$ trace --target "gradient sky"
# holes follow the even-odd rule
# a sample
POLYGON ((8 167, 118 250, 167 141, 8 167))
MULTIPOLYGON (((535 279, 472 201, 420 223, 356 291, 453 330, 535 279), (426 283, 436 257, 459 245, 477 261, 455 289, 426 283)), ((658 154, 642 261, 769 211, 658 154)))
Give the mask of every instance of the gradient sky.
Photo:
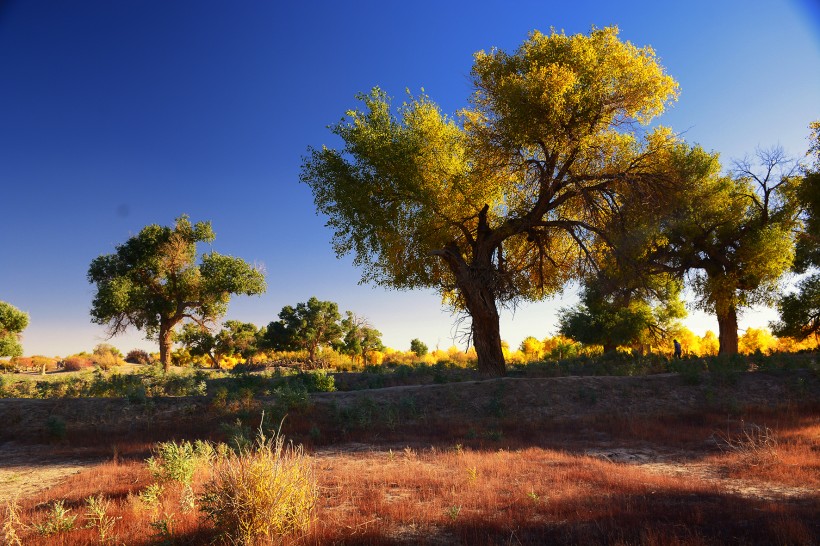
MULTIPOLYGON (((211 220, 216 236, 212 249, 266 266, 269 291, 262 297, 233 299, 228 317, 265 326, 285 306, 317 296, 370 319, 388 346, 405 350, 415 336, 433 348, 453 344, 454 320, 433 292, 397 292, 361 285, 350 258, 336 259, 329 242, 331 234, 315 211, 309 188, 297 181, 301 159, 309 145, 339 145, 326 128, 356 104, 354 95, 378 85, 397 98, 422 88, 449 114, 466 105, 473 52, 486 48, 515 49, 532 29, 587 33, 592 26, 619 25, 622 38, 640 46, 651 45, 681 87, 680 99, 660 120, 693 142, 720 153, 725 162, 778 143, 795 157, 806 152, 809 121, 820 118, 820 9, 814 1, 567 2, 539 1, 292 2, 115 0, 0 2, 0 298, 31 314, 23 340, 25 354, 63 355, 90 349, 105 339, 104 328, 90 323, 89 311, 94 289, 85 279, 91 259, 108 252, 149 223, 169 225, 184 212, 194 221, 211 220)), ((556 309, 576 302, 571 290, 547 302, 522 306, 502 318, 502 337, 516 347, 527 334, 542 338, 555 332, 556 309)), ((112 340, 123 352, 137 347, 157 350, 136 331, 112 340)), ((759 308, 741 316, 741 327, 765 325, 775 313, 759 308)), ((686 322, 697 334, 716 328, 716 320, 694 312, 686 322)))

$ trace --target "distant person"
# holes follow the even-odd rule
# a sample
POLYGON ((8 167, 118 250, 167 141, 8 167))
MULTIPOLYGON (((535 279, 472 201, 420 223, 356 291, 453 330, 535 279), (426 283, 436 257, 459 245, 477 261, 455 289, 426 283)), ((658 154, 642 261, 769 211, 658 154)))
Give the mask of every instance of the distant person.
POLYGON ((673 339, 674 351, 674 357, 678 359, 682 358, 682 349, 680 344, 677 339, 673 339))

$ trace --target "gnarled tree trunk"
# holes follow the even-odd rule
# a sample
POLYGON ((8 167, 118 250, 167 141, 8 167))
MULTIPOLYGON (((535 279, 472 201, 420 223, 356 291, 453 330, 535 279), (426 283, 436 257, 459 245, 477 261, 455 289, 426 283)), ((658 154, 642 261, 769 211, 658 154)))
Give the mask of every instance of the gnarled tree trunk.
POLYGON ((719 330, 719 355, 732 355, 738 353, 738 327, 736 306, 731 305, 725 310, 718 310, 717 315, 719 330))
POLYGON ((480 372, 495 376, 504 376, 506 372, 505 363, 501 342, 499 313, 494 299, 481 293, 487 291, 478 286, 471 289, 462 289, 472 321, 473 342, 478 358, 478 368, 480 372))

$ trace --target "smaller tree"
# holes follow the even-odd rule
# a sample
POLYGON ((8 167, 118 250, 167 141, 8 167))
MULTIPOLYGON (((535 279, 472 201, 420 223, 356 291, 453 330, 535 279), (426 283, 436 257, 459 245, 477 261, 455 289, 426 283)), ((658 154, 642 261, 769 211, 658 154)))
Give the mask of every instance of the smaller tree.
POLYGON ((108 325, 110 337, 121 333, 131 326, 144 331, 149 339, 159 339, 160 358, 167 372, 171 365, 170 354, 175 328, 186 319, 206 327, 225 314, 230 297, 235 294, 256 295, 263 293, 266 287, 263 273, 241 259, 212 252, 202 255, 197 262, 196 244, 200 242, 213 242, 214 234, 209 222, 190 223, 187 215, 177 218, 174 228, 155 225, 146 226, 136 235, 117 247, 114 254, 100 256, 92 261, 88 273, 88 279, 97 289, 92 305, 91 313, 93 323, 108 325))
POLYGON ((560 334, 585 344, 602 345, 605 353, 614 351, 617 346, 629 346, 640 349, 659 343, 686 313, 684 306, 680 300, 681 284, 667 277, 659 275, 647 280, 652 283, 638 288, 623 287, 616 289, 611 288, 611 280, 602 273, 596 277, 588 279, 584 285, 580 305, 571 309, 562 309, 559 324, 560 334))
POLYGON ((529 361, 540 359, 544 346, 543 342, 532 336, 527 336, 521 343, 519 349, 526 357, 529 361))
POLYGON ((813 165, 804 169, 804 175, 797 193, 802 209, 802 229, 798 235, 794 271, 803 274, 813 269, 814 271, 798 283, 797 292, 785 295, 778 303, 780 320, 770 325, 774 334, 780 337, 792 337, 798 340, 803 340, 813 335, 820 340, 820 273, 816 272, 820 265, 820 121, 811 123, 812 141, 808 154, 813 157, 813 165))
POLYGON ((304 350, 308 352, 309 361, 314 363, 319 347, 337 344, 341 341, 343 330, 339 323, 341 316, 336 303, 328 301, 321 301, 312 296, 306 303, 299 303, 296 307, 288 306, 283 307, 278 316, 280 320, 269 323, 264 336, 264 344, 275 350, 304 350))
POLYGON ((365 364, 368 362, 367 355, 374 351, 384 351, 384 346, 381 340, 381 332, 372 327, 366 319, 348 311, 345 318, 341 323, 344 333, 344 340, 342 345, 344 352, 353 356, 360 356, 365 364))
POLYGON ((416 354, 417 357, 421 357, 425 356, 428 352, 428 346, 418 339, 416 338, 411 340, 410 345, 410 351, 416 354))
POLYGON ((22 332, 29 324, 29 317, 27 313, 21 311, 12 305, 6 302, 0 301, 0 356, 7 356, 14 357, 22 355, 22 346, 20 343, 20 336, 22 332))
POLYGON ((176 341, 182 344, 188 351, 191 356, 198 357, 207 356, 214 368, 219 368, 222 357, 238 355, 245 359, 249 358, 257 352, 258 328, 253 324, 232 320, 224 322, 222 329, 215 334, 195 323, 188 323, 184 325, 181 331, 176 337, 176 341))

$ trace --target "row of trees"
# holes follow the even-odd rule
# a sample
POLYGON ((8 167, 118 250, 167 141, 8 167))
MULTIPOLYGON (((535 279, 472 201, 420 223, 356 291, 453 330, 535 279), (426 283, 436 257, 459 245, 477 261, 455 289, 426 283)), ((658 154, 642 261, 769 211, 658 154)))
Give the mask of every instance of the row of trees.
MULTIPOLYGON (((738 312, 749 305, 775 302, 780 278, 794 263, 796 234, 816 260, 817 169, 801 168, 778 149, 758 152, 756 160, 738 160, 725 172, 717 154, 686 143, 665 126, 644 129, 678 94, 678 84, 663 70, 651 48, 639 48, 618 38, 618 28, 603 28, 584 35, 534 33, 513 53, 496 50, 477 53, 471 74, 473 92, 468 105, 453 118, 444 114, 427 96, 410 97, 395 113, 388 95, 378 88, 358 97, 363 104, 331 129, 345 143, 340 149, 310 148, 300 178, 311 187, 318 210, 327 216, 337 255, 352 253, 365 281, 401 289, 434 288, 454 307, 472 317, 472 337, 481 371, 501 376, 505 371, 497 308, 556 294, 572 279, 583 284, 583 304, 562 320, 562 330, 580 339, 589 334, 610 350, 624 339, 656 334, 684 311, 675 299, 686 282, 697 296, 694 305, 717 316, 721 354, 738 352, 738 312)), ((817 331, 818 276, 802 283, 800 298, 782 301, 782 330, 801 336, 817 331), (810 297, 813 308, 799 308, 810 297)), ((812 151, 818 156, 816 125, 812 151)))
POLYGON ((284 307, 278 315, 279 319, 260 329, 253 324, 227 320, 220 331, 216 333, 193 322, 186 323, 175 339, 194 356, 206 356, 216 368, 224 357, 233 356, 249 359, 261 351, 305 351, 311 363, 316 361, 319 350, 324 347, 330 347, 339 352, 366 362, 370 352, 384 350, 380 332, 371 326, 366 319, 348 311, 343 319, 336 303, 312 297, 306 302, 284 307))

